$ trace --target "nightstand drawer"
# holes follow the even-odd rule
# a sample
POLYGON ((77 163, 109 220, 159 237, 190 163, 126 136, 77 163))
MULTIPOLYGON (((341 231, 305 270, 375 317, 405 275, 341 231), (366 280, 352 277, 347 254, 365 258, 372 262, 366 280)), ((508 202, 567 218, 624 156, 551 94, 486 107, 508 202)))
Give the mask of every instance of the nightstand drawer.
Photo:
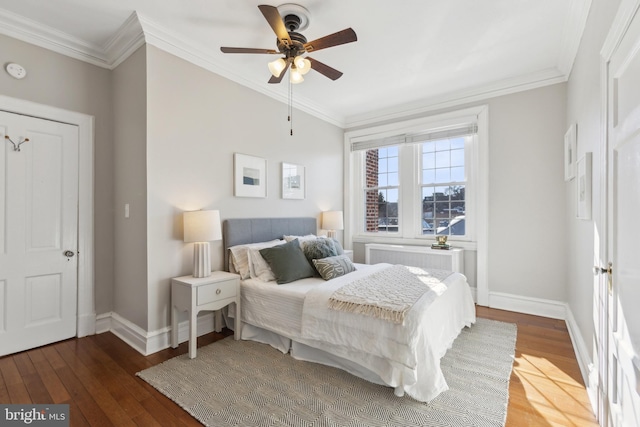
POLYGON ((236 284, 236 280, 215 283, 205 286, 198 287, 197 292, 197 305, 200 306, 215 301, 222 300, 228 298, 235 298, 237 290, 236 284))

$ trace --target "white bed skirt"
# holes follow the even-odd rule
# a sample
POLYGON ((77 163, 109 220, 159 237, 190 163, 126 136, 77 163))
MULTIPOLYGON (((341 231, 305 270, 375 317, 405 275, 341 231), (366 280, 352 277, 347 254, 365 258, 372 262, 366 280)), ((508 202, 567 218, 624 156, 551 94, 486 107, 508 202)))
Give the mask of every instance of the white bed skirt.
MULTIPOLYGON (((317 363, 338 368, 376 384, 387 385, 377 374, 352 361, 319 349, 293 340, 263 328, 248 324, 244 324, 242 330, 242 339, 254 341, 267 344, 283 353, 289 353, 295 359, 317 363)), ((234 331, 234 318, 226 317, 227 326, 234 331)), ((325 342, 323 345, 328 346, 325 342)))

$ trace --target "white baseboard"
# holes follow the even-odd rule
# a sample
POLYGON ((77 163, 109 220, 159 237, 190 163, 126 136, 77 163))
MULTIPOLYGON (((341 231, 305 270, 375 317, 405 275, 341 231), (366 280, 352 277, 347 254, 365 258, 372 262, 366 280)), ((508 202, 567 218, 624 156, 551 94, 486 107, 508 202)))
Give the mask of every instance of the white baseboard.
POLYGON ((95 334, 99 334, 111 331, 111 320, 112 312, 107 312, 109 313, 104 313, 96 316, 96 327, 95 334))
POLYGON ((549 318, 566 320, 566 311, 567 305, 563 302, 516 295, 497 292, 489 292, 489 307, 499 309, 540 316, 549 318))
MULTIPOLYGON (((111 332, 117 336, 137 351, 145 356, 170 347, 170 339, 171 327, 166 327, 156 331, 148 332, 114 312, 110 312, 96 316, 96 333, 111 332)), ((214 312, 208 312, 198 317, 197 326, 197 336, 204 335, 214 331, 214 312)), ((189 328, 188 319, 178 323, 178 339, 180 343, 187 341, 189 334, 189 328)))
POLYGON ((138 352, 145 355, 152 354, 147 352, 147 332, 143 329, 126 319, 117 314, 112 312, 110 322, 111 322, 110 331, 124 341, 138 352))
POLYGON ((588 348, 582 337, 579 327, 575 319, 569 306, 567 304, 566 311, 566 322, 569 333, 576 356, 587 391, 593 411, 597 414, 598 390, 598 370, 590 357, 590 353, 588 348))

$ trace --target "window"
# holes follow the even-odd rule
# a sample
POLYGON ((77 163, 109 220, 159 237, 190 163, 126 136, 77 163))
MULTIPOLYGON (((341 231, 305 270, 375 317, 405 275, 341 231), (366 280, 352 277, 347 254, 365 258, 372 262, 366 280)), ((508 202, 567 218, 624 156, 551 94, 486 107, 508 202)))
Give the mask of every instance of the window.
POLYGON ((395 146, 368 150, 364 153, 365 159, 365 185, 364 189, 365 217, 365 232, 397 232, 399 225, 398 205, 399 199, 399 147, 395 146))
POLYGON ((386 238, 399 243, 410 241, 435 240, 435 235, 447 235, 452 240, 475 242, 479 191, 485 194, 479 183, 478 114, 469 115, 469 111, 484 111, 483 107, 469 110, 347 133, 347 141, 350 152, 350 182, 351 192, 354 196, 349 204, 349 216, 353 227, 349 234, 356 241, 373 241, 386 238))
POLYGON ((466 205, 465 200, 466 184, 465 161, 465 145, 471 145, 470 136, 432 141, 421 144, 421 178, 422 222, 422 235, 431 234, 465 236, 465 221, 466 205))

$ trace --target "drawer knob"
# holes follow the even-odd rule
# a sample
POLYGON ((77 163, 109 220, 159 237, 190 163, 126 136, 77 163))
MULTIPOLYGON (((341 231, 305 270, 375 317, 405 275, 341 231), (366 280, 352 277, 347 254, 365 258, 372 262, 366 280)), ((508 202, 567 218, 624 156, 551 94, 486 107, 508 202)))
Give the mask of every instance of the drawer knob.
POLYGON ((221 289, 218 288, 216 291, 216 295, 219 295, 221 293, 221 289))

